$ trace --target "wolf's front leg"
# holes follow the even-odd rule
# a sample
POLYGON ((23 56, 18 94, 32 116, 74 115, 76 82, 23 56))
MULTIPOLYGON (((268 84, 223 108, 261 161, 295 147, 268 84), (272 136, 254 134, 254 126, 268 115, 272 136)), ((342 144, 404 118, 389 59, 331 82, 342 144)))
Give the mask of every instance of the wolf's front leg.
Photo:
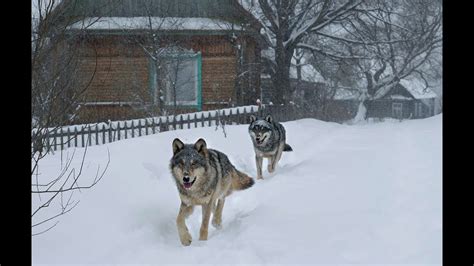
POLYGON ((268 162, 267 169, 269 173, 273 173, 275 168, 275 159, 276 155, 274 155, 269 158, 268 157, 268 162))
POLYGON ((284 143, 283 143, 281 144, 280 144, 275 155, 271 156, 271 157, 268 164, 268 171, 271 173, 275 171, 277 163, 278 163, 281 158, 282 153, 284 148, 284 143))
POLYGON ((209 203, 204 205, 202 205, 203 210, 202 211, 202 222, 200 230, 200 235, 199 240, 207 240, 208 236, 208 229, 210 217, 212 209, 215 204, 215 200, 213 199, 211 199, 209 203))
POLYGON ((185 205, 182 201, 180 208, 179 213, 176 220, 177 226, 178 231, 181 243, 185 246, 189 246, 191 244, 192 238, 185 223, 185 219, 191 215, 193 211, 193 206, 189 206, 185 205))
POLYGON ((262 171, 263 157, 256 155, 256 159, 257 175, 257 179, 263 179, 262 175, 262 171))

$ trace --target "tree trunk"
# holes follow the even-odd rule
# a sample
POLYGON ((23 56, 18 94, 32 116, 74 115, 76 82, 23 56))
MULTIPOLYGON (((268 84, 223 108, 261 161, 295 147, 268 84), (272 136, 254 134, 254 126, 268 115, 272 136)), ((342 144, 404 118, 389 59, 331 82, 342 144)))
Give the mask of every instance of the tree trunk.
MULTIPOLYGON (((161 91, 160 93, 161 85, 159 79, 160 72, 159 71, 159 64, 157 60, 153 60, 155 75, 156 75, 155 79, 156 84, 153 93, 152 98, 153 96, 152 102, 154 106, 153 111, 155 114, 153 115, 157 115, 159 116, 163 114, 162 110, 161 97, 161 91)), ((157 58, 158 54, 156 52, 155 54, 155 58, 157 58)))
POLYGON ((274 86, 274 91, 273 98, 274 104, 284 104, 290 102, 290 93, 292 90, 290 84, 290 72, 291 58, 293 54, 294 49, 288 49, 284 47, 281 38, 277 38, 277 46, 275 50, 276 63, 276 67, 275 76, 273 80, 274 86))

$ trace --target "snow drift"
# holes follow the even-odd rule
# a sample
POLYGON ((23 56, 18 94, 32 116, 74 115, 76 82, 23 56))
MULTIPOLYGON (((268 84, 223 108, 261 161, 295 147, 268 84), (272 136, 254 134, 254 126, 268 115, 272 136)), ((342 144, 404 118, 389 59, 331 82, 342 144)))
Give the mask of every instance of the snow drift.
MULTIPOLYGON (((220 128, 201 128, 167 132, 88 148, 82 182, 87 183, 86 177, 95 175, 97 167, 106 165, 108 149, 111 155, 109 168, 102 180, 94 188, 73 194, 81 202, 71 212, 61 217, 57 226, 46 233, 32 237, 33 264, 103 263, 196 264, 325 264, 342 263, 383 264, 396 263, 441 264, 442 200, 442 140, 441 127, 442 115, 431 118, 399 122, 391 121, 375 124, 343 125, 306 119, 283 123, 287 132, 287 141, 293 148, 294 152, 284 153, 275 173, 263 172, 265 180, 259 181, 250 189, 237 192, 227 198, 223 214, 223 228, 218 230, 210 226, 209 241, 198 241, 201 212, 197 207, 187 222, 193 241, 190 247, 183 247, 179 242, 175 221, 180 202, 175 185, 169 173, 168 164, 172 154, 171 143, 175 136, 188 143, 204 137, 209 147, 225 152, 236 167, 252 176, 256 174, 254 153, 246 125, 226 126, 227 138, 220 128)), ((44 158, 40 166, 41 176, 55 176, 61 171, 61 153, 44 158)), ((77 148, 74 163, 78 166, 83 149, 77 148)), ((33 197, 33 206, 39 202, 38 197, 33 197)), ((69 148, 63 155, 71 154, 73 150, 69 148)), ((53 206, 47 210, 52 214, 55 210, 53 206)))

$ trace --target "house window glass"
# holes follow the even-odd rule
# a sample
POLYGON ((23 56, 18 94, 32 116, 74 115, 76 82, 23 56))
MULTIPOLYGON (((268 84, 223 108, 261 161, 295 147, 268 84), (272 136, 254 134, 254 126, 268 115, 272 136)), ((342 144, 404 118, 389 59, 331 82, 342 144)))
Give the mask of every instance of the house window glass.
POLYGON ((392 102, 392 116, 395 118, 402 119, 403 117, 403 104, 398 102, 394 102, 393 104, 392 102))
POLYGON ((164 79, 162 83, 165 91, 165 104, 173 106, 176 105, 198 105, 198 67, 196 58, 192 57, 182 58, 177 57, 175 58, 171 58, 166 60, 161 69, 162 76, 164 79))
POLYGON ((155 77, 151 80, 156 80, 155 84, 151 84, 152 92, 155 96, 157 93, 152 90, 160 90, 161 98, 166 106, 187 106, 200 107, 200 58, 200 54, 192 53, 177 53, 175 54, 168 54, 160 59, 152 71, 155 77))

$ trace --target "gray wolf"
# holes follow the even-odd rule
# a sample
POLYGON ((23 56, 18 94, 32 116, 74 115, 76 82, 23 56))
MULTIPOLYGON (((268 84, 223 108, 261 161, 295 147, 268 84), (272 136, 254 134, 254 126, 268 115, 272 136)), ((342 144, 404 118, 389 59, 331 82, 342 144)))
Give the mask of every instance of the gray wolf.
POLYGON ((222 213, 226 196, 228 196, 235 190, 243 190, 249 188, 254 184, 254 180, 246 174, 239 171, 232 165, 227 156, 223 153, 213 149, 208 149, 204 139, 200 139, 194 144, 185 144, 177 138, 172 143, 173 155, 170 161, 170 169, 178 190, 181 201, 179 212, 176 221, 180 240, 183 245, 187 246, 191 244, 192 238, 185 223, 185 219, 191 215, 195 206, 202 205, 202 223, 201 223, 199 240, 207 240, 208 236, 208 228, 211 212, 213 213, 212 225, 217 228, 221 228, 222 218, 222 213))
POLYGON ((252 140, 256 156, 257 174, 257 179, 263 179, 262 174, 262 169, 263 157, 268 158, 268 172, 271 173, 275 170, 277 164, 280 159, 283 152, 286 151, 292 151, 291 146, 286 143, 286 132, 283 125, 273 120, 272 116, 268 114, 265 118, 257 117, 251 114, 250 119, 250 124, 248 130, 252 140))

